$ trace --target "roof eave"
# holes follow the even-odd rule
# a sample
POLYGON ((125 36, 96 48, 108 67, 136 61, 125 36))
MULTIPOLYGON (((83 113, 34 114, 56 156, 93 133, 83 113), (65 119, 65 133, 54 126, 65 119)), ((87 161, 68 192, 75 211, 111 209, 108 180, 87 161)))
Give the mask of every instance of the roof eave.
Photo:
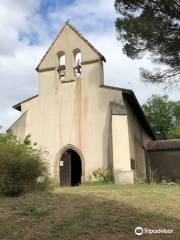
POLYGON ((12 106, 12 108, 18 111, 21 111, 21 105, 19 104, 12 106))
POLYGON ((174 151, 180 151, 180 148, 168 148, 164 149, 157 149, 151 150, 145 149, 148 150, 146 151, 150 153, 157 152, 161 152, 174 151))
POLYGON ((142 109, 142 108, 139 103, 133 91, 131 90, 126 90, 126 88, 124 92, 122 89, 124 95, 127 94, 131 95, 132 96, 134 101, 135 101, 135 104, 138 108, 142 117, 142 119, 145 124, 145 128, 148 128, 144 130, 147 130, 151 137, 155 140, 156 140, 156 137, 146 117, 142 109))
POLYGON ((38 95, 39 94, 35 95, 29 98, 24 100, 21 102, 20 102, 17 104, 11 107, 14 108, 16 110, 21 111, 21 107, 22 103, 24 103, 34 98, 40 96, 38 95))

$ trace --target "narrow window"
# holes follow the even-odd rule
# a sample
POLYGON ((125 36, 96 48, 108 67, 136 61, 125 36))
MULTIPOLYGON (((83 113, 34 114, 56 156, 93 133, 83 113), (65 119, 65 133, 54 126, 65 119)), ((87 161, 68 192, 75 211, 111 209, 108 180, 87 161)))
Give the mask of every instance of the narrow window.
POLYGON ((131 159, 131 169, 134 170, 135 170, 135 160, 133 159, 131 159))
POLYGON ((75 49, 77 50, 74 50, 74 63, 75 61, 74 74, 76 76, 80 76, 81 74, 81 53, 79 49, 75 49))
POLYGON ((59 55, 59 66, 58 70, 59 74, 59 79, 61 80, 65 80, 66 72, 66 66, 65 59, 65 55, 66 54, 62 53, 60 54, 59 55))

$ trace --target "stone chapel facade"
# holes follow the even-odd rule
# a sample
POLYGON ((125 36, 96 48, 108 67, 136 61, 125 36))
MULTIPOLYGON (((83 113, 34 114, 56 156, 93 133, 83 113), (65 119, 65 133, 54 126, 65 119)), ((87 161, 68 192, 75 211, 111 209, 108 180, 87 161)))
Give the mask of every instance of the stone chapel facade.
POLYGON ((154 135, 136 98, 132 90, 117 88, 104 85, 103 64, 106 61, 104 56, 100 53, 70 24, 66 23, 40 62, 36 69, 38 73, 38 95, 32 97, 22 102, 15 105, 14 109, 22 112, 22 116, 10 127, 18 139, 22 139, 30 133, 33 141, 37 142, 40 147, 49 153, 50 168, 51 176, 55 182, 62 186, 75 185, 87 180, 94 170, 100 167, 111 168, 115 183, 133 183, 135 177, 140 177, 145 178, 148 173, 148 164, 145 159, 146 152, 145 147, 147 143, 155 139, 154 135))

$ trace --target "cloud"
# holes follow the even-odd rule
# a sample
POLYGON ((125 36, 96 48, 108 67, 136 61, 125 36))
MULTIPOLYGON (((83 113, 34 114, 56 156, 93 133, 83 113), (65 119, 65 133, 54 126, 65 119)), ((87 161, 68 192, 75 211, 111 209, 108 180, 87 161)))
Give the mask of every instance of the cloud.
POLYGON ((114 27, 114 21, 116 17, 116 13, 114 9, 112 0, 93 0, 89 1, 77 0, 65 5, 65 1, 55 1, 33 0, 7 0, 5 1, 0 1, 0 36, 1 40, 0 49, 0 79, 1 83, 0 88, 0 124, 7 128, 19 117, 19 112, 10 108, 16 103, 37 93, 37 74, 34 69, 57 33, 67 19, 69 18, 72 24, 85 35, 102 54, 106 56, 107 62, 104 66, 105 72, 105 84, 114 85, 119 87, 132 88, 142 104, 152 93, 168 94, 174 99, 178 99, 178 91, 169 92, 165 92, 159 87, 155 87, 151 85, 145 86, 139 79, 139 66, 144 67, 151 68, 152 64, 147 60, 131 60, 121 53, 121 44, 116 39, 116 35, 114 27), (43 11, 41 4, 48 1, 50 4, 43 5, 43 11))
MULTIPOLYGON (((0 36, 1 40, 0 49, 0 79, 1 83, 0 88, 0 125, 2 125, 6 128, 9 127, 16 118, 19 117, 19 113, 10 107, 24 98, 30 96, 37 91, 36 76, 34 69, 39 60, 43 53, 44 47, 32 44, 32 37, 37 31, 37 23, 42 23, 42 18, 36 12, 37 8, 39 7, 40 1, 36 0, 23 0, 25 1, 17 0, 15 4, 11 0, 0 1, 0 36)), ((38 40, 44 33, 43 29, 38 32, 37 36, 38 40)))
POLYGON ((0 125, 3 125, 6 129, 18 116, 19 118, 19 113, 15 110, 11 109, 12 106, 18 102, 31 96, 37 93, 37 74, 35 68, 37 64, 43 53, 44 48, 32 46, 26 46, 22 49, 17 51, 14 55, 6 56, 0 58, 0 64, 1 68, 0 73, 1 84, 0 89, 0 125))
POLYGON ((113 1, 111 0, 105 0, 107 1, 99 0, 93 0, 89 1, 79 0, 74 1, 74 2, 67 6, 60 3, 55 6, 55 7, 50 9, 48 13, 48 19, 51 23, 51 27, 55 29, 59 28, 60 23, 62 25, 68 18, 80 31, 91 32, 107 31, 111 26, 111 28, 115 27, 111 24, 115 21, 115 17, 116 13, 113 5, 113 1))

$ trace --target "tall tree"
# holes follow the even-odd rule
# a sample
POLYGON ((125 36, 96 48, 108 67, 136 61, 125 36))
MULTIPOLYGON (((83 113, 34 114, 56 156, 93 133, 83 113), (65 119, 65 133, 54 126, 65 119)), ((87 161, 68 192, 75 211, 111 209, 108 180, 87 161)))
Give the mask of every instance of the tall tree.
POLYGON ((115 8, 120 15, 116 20, 116 29, 118 33, 118 39, 124 42, 123 51, 127 56, 133 59, 142 57, 145 53, 149 52, 151 54, 151 58, 154 63, 164 64, 165 68, 162 66, 155 69, 152 72, 145 69, 141 68, 141 74, 143 81, 157 83, 155 84, 163 83, 169 86, 180 81, 180 0, 115 0, 115 8))
POLYGON ((180 119, 180 101, 177 102, 169 101, 167 96, 166 95, 162 97, 157 95, 152 95, 152 97, 148 99, 146 103, 142 106, 146 116, 150 123, 155 134, 158 139, 165 139, 180 138, 180 127, 179 123, 180 119))

